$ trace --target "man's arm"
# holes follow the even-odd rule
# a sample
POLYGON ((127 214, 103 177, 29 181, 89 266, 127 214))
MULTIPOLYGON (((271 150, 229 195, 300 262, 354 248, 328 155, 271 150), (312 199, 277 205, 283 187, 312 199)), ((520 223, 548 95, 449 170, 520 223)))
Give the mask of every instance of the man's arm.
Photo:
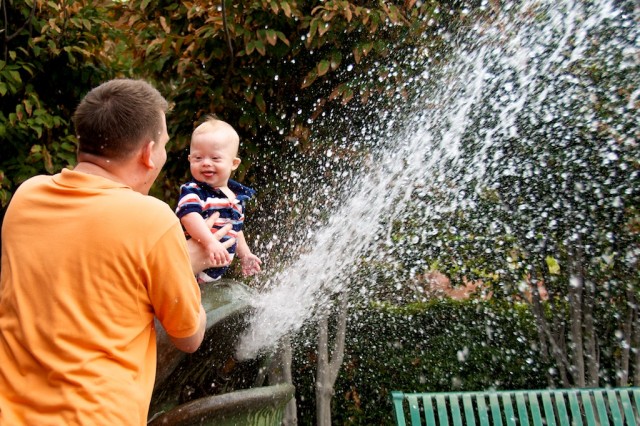
MULTIPOLYGON (((206 328, 206 313, 202 305, 200 305, 199 318, 199 325, 197 331, 191 336, 179 338, 167 335, 176 348, 184 352, 191 353, 195 352, 199 347, 203 340, 206 328)), ((205 269, 215 266, 219 267, 224 265, 224 263, 217 263, 211 257, 207 250, 199 243, 190 239, 187 244, 193 272, 196 274, 205 269)), ((231 228, 230 223, 212 235, 219 241, 231 228)), ((219 215, 216 213, 206 220, 208 226, 211 226, 219 215)), ((223 243, 225 249, 234 243, 235 239, 231 238, 223 243)))
POLYGON ((188 337, 182 338, 176 338, 169 335, 169 337, 176 348, 184 352, 191 353, 195 352, 199 347, 203 341, 204 335, 206 328, 206 314, 202 305, 200 306, 199 321, 199 327, 197 331, 194 335, 188 337))
POLYGON ((230 261, 230 256, 226 248, 219 242, 219 238, 212 236, 211 229, 215 221, 207 221, 197 212, 191 212, 181 217, 180 221, 191 237, 191 240, 195 240, 206 248, 217 262, 230 261))
MULTIPOLYGON (((187 240, 187 245, 194 275, 206 269, 213 267, 220 267, 230 264, 229 260, 221 261, 212 258, 208 250, 192 238, 192 239, 187 240)), ((233 227, 229 224, 212 234, 218 241, 233 227)), ((206 219, 207 226, 211 227, 220 214, 215 212, 212 216, 206 219)), ((236 241, 233 237, 221 244, 225 249, 231 247, 236 241)))

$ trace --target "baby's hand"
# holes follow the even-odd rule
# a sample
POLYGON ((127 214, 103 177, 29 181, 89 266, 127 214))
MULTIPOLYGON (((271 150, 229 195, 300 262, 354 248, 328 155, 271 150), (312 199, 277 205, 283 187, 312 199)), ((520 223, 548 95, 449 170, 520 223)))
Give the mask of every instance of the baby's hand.
POLYGON ((231 260, 231 258, 227 250, 220 241, 214 239, 207 244, 207 250, 209 254, 212 261, 217 265, 221 266, 229 264, 231 260))
POLYGON ((250 276, 260 272, 261 268, 260 266, 262 262, 258 257, 251 253, 240 258, 242 267, 242 274, 245 276, 250 276))

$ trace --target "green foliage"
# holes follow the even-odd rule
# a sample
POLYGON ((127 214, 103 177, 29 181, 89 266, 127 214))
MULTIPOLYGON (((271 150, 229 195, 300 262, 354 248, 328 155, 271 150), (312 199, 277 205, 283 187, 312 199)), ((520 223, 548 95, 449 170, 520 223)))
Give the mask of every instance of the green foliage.
MULTIPOLYGON (((416 304, 403 307, 373 306, 353 311, 350 316, 344 362, 337 381, 333 401, 333 423, 357 425, 390 424, 392 412, 389 397, 391 390, 414 391, 436 391, 502 389, 533 389, 546 387, 544 370, 548 368, 541 363, 536 345, 537 338, 532 316, 524 306, 476 300, 460 301, 437 299, 425 304, 416 304)), ((305 343, 301 338, 294 358, 299 420, 301 424, 314 424, 314 397, 315 349, 313 343, 305 343)))
POLYGON ((278 171, 295 154, 315 155, 313 145, 319 140, 332 141, 339 130, 347 135, 370 117, 368 112, 356 109, 358 105, 401 92, 403 83, 417 70, 403 63, 408 53, 427 49, 422 37, 428 33, 436 40, 438 23, 456 19, 456 14, 440 14, 437 1, 420 2, 408 1, 401 6, 384 2, 354 1, 275 1, 257 0, 238 2, 226 0, 213 4, 200 1, 156 2, 135 0, 120 4, 120 19, 118 25, 126 31, 139 68, 158 83, 174 104, 174 111, 169 117, 169 132, 173 137, 166 173, 157 186, 157 194, 171 203, 176 199, 176 185, 187 176, 185 153, 193 126, 204 114, 214 113, 232 124, 240 132, 242 165, 236 177, 263 189, 274 177, 258 172, 264 169, 278 171), (329 115, 331 111, 342 111, 325 130, 331 137, 310 140, 313 123, 329 115))
POLYGON ((75 163, 76 140, 70 120, 72 112, 82 96, 92 87, 117 72, 119 60, 111 55, 118 53, 116 45, 111 39, 117 39, 109 24, 109 2, 72 1, 61 3, 33 1, 2 2, 6 18, 0 38, 1 56, 0 71, 0 205, 4 210, 14 190, 22 181, 36 174, 56 172, 75 163))

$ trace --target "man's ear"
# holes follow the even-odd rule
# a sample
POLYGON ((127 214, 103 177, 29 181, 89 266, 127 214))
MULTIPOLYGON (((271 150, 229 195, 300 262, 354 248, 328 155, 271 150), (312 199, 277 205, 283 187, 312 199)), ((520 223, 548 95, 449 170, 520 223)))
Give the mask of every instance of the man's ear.
POLYGON ((232 165, 232 170, 236 170, 240 164, 241 163, 241 159, 239 157, 235 157, 233 160, 232 165))
POLYGON ((141 150, 140 155, 140 159, 142 164, 147 168, 151 170, 155 169, 155 165, 153 161, 153 150, 155 146, 155 141, 150 141, 144 144, 141 150))

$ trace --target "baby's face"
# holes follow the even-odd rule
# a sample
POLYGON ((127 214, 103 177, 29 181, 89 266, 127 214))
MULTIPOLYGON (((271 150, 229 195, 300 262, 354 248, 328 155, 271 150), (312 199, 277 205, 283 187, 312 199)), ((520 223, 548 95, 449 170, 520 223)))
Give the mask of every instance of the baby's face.
POLYGON ((237 156, 237 134, 226 131, 214 131, 196 134, 192 137, 190 155, 189 154, 190 169, 192 176, 197 180, 208 184, 213 187, 226 187, 231 174, 239 165, 240 160, 237 156))

